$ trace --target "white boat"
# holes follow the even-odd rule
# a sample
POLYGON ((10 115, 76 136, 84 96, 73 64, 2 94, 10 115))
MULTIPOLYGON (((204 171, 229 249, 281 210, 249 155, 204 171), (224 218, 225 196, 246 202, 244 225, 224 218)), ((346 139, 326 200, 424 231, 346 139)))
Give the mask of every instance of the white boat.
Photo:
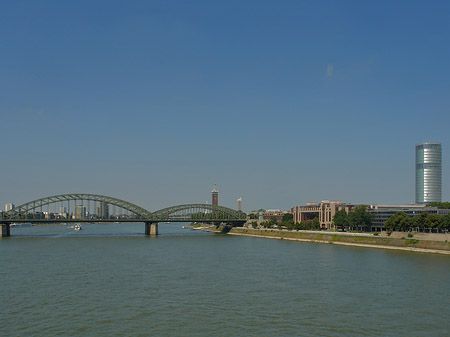
POLYGON ((78 224, 74 226, 74 230, 78 231, 81 230, 82 230, 82 229, 81 225, 78 224))
POLYGON ((10 226, 13 227, 32 227, 32 224, 30 223, 11 223, 10 226))

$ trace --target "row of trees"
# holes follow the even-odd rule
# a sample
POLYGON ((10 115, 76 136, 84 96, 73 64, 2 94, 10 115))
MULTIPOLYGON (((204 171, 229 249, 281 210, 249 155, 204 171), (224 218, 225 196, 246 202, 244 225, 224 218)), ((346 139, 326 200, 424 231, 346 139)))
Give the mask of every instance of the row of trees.
POLYGON ((421 212, 420 215, 413 217, 409 217, 405 212, 399 212, 391 217, 383 224, 387 229, 391 231, 409 231, 413 229, 419 228, 424 229, 435 229, 444 231, 446 230, 450 230, 450 215, 440 216, 436 214, 429 214, 426 212, 421 212))
MULTIPOLYGON (((312 221, 308 223, 304 222, 300 223, 294 223, 293 218, 293 214, 289 213, 285 214, 280 222, 274 217, 268 221, 262 222, 259 225, 265 228, 285 228, 291 230, 320 230, 320 223, 317 217, 312 221)), ((252 225, 255 229, 257 226, 257 221, 252 222, 252 225)))
POLYGON ((426 205, 429 207, 435 207, 447 209, 450 209, 450 202, 433 202, 426 205))
MULTIPOLYGON (((345 229, 352 229, 362 231, 370 231, 372 222, 373 215, 366 211, 367 206, 359 206, 348 213, 344 210, 338 211, 333 218, 333 221, 337 228, 345 229)), ((293 215, 289 213, 283 216, 283 217, 280 223, 274 217, 270 221, 262 222, 260 225, 265 228, 271 228, 275 227, 282 228, 286 228, 290 230, 321 230, 320 220, 317 217, 309 222, 294 223, 293 215)), ((253 226, 256 227, 257 223, 253 221, 253 226)))
POLYGON ((338 228, 344 229, 347 228, 352 230, 365 231, 370 231, 371 229, 373 214, 367 212, 367 206, 362 205, 355 208, 348 213, 345 210, 341 210, 336 213, 333 218, 333 222, 337 229, 338 228))
MULTIPOLYGON (((441 231, 450 231, 450 215, 440 216, 436 214, 429 214, 423 211, 419 216, 409 217, 405 212, 400 212, 389 218, 383 225, 388 231, 410 231, 413 229, 435 229, 441 231)), ((333 218, 333 222, 337 229, 345 229, 361 231, 371 231, 373 214, 369 213, 365 205, 361 205, 351 210, 348 214, 345 210, 337 211, 333 218)), ((290 230, 319 230, 321 226, 318 218, 314 218, 311 222, 294 223, 292 214, 285 214, 279 223, 274 217, 269 221, 263 222, 259 225, 266 228, 271 228, 275 227, 282 228, 286 228, 290 230)), ((440 202, 427 205, 431 207, 450 208, 450 202, 440 202)), ((256 228, 256 221, 252 224, 256 228)))

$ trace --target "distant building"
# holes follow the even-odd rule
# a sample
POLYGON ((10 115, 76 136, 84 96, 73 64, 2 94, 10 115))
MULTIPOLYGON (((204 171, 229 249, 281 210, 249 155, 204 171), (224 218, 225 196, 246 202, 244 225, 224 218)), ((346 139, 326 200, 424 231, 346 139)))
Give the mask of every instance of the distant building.
POLYGON ((450 214, 450 209, 444 209, 436 207, 426 207, 426 205, 419 205, 373 205, 369 206, 369 212, 373 214, 372 225, 372 231, 382 231, 384 227, 384 223, 392 216, 400 212, 404 213, 410 217, 414 217, 420 215, 421 212, 425 212, 429 214, 436 214, 441 216, 445 215, 450 214))
POLYGON ((78 205, 80 206, 76 206, 75 213, 75 219, 85 219, 86 217, 86 207, 82 206, 84 205, 78 205))
POLYGON ((97 208, 97 214, 96 214, 98 218, 105 218, 105 219, 109 218, 109 205, 105 202, 100 202, 99 206, 97 208))
POLYGON ((415 152, 416 156, 415 165, 415 169, 416 173, 415 178, 415 194, 416 192, 415 202, 424 204, 432 202, 442 202, 442 147, 440 143, 421 143, 416 145, 415 152))
POLYGON ((218 191, 216 187, 216 185, 214 185, 214 187, 212 191, 212 205, 213 205, 217 206, 218 204, 218 191))
POLYGON ((281 222, 284 215, 289 213, 291 213, 287 211, 275 210, 266 210, 262 215, 262 219, 263 221, 267 221, 276 220, 277 222, 281 222))
POLYGON ((347 213, 356 206, 355 205, 345 204, 340 201, 334 201, 322 200, 319 204, 314 202, 310 202, 305 206, 294 206, 291 211, 293 215, 293 219, 295 223, 306 222, 311 222, 314 218, 318 218, 322 228, 335 230, 336 229, 333 223, 333 218, 336 213, 341 210, 345 210, 347 213))
POLYGON ((238 211, 242 211, 242 199, 241 197, 237 199, 237 209, 238 211))
POLYGON ((5 211, 7 212, 14 208, 16 206, 12 203, 8 203, 6 204, 5 205, 5 211))

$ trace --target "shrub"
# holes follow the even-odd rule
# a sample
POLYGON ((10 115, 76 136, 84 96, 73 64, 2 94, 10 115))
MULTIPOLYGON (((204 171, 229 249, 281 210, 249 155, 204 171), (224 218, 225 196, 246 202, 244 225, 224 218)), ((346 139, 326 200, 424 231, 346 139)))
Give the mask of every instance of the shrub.
POLYGON ((412 244, 413 245, 417 244, 419 241, 420 240, 414 239, 405 239, 405 244, 408 245, 412 244))

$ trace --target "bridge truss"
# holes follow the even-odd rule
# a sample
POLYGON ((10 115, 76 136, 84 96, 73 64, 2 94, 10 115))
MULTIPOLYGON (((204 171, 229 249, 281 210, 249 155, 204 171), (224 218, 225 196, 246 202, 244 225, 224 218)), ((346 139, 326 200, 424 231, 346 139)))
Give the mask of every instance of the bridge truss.
POLYGON ((40 223, 89 222, 144 222, 148 223, 169 222, 182 222, 243 223, 247 220, 245 213, 221 206, 202 204, 190 204, 174 206, 162 209, 153 213, 132 203, 116 198, 94 194, 63 194, 43 198, 31 201, 16 207, 9 211, 1 214, 0 219, 1 223, 21 222, 40 223))

